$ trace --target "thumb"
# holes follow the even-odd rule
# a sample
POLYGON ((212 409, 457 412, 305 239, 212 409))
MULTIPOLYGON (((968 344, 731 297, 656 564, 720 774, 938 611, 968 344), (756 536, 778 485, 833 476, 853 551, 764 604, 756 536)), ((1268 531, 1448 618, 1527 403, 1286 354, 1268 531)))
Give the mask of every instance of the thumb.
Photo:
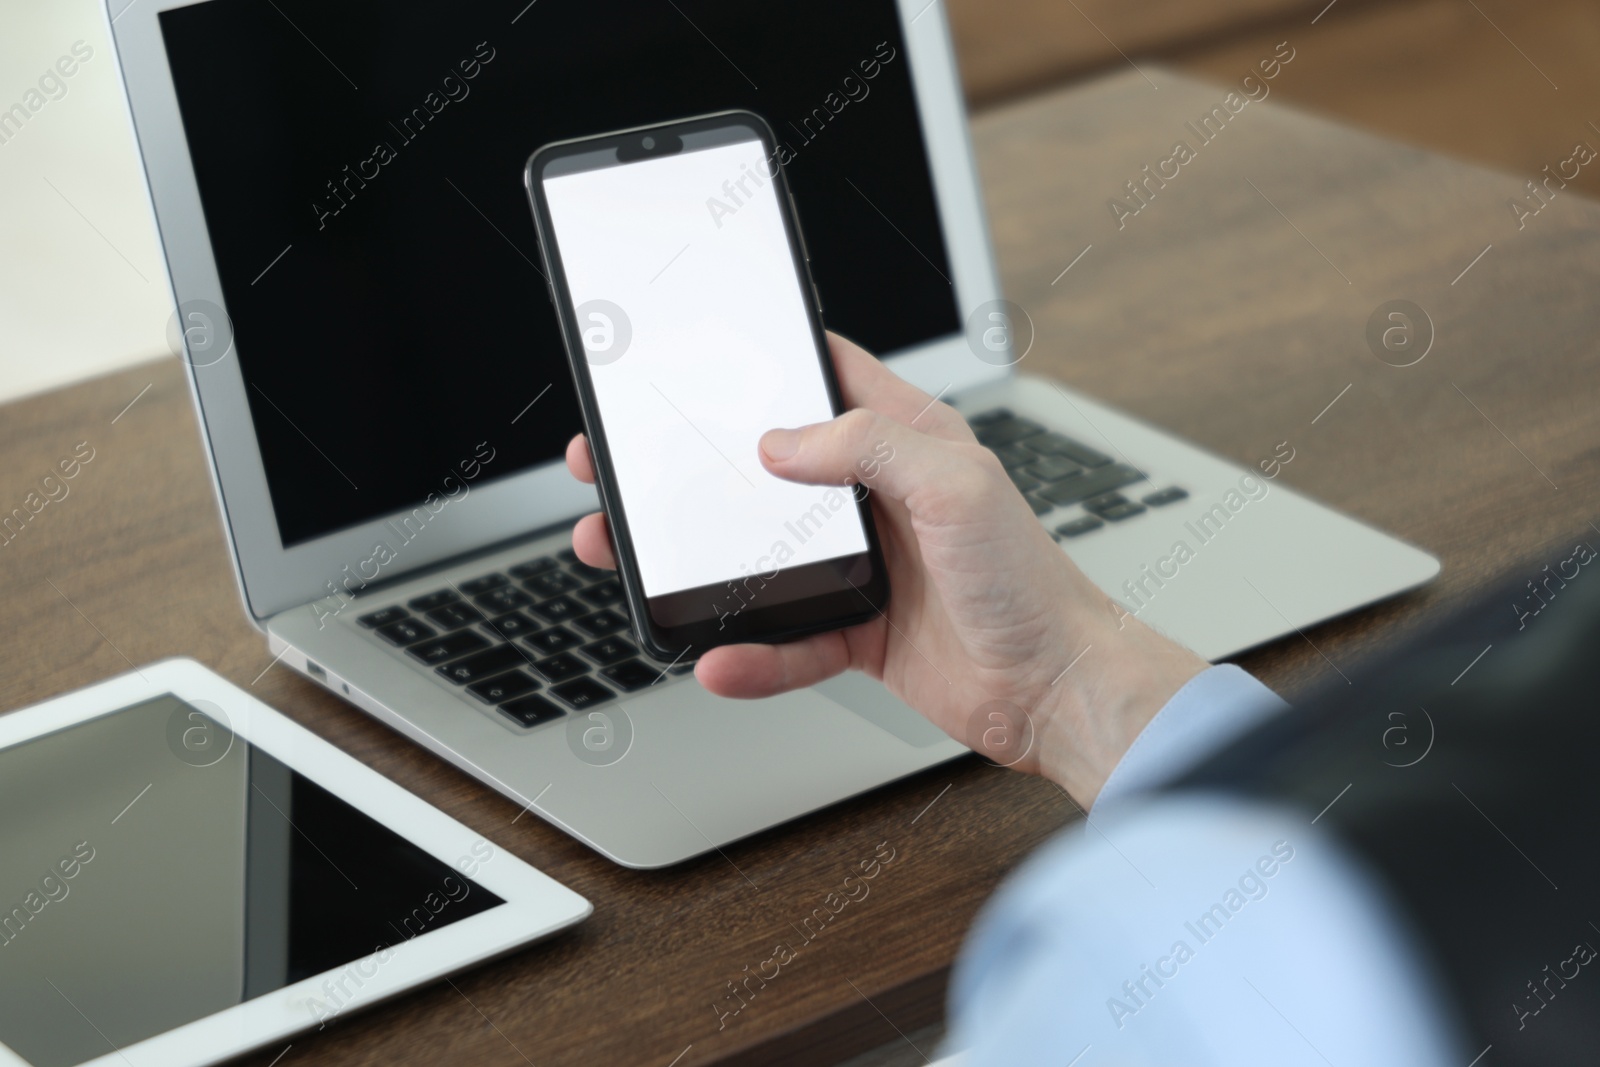
POLYGON ((768 471, 785 480, 814 485, 863 485, 930 517, 945 504, 959 504, 963 510, 992 506, 993 495, 1001 489, 1014 490, 993 452, 973 441, 952 441, 925 434, 868 409, 856 409, 830 421, 798 428, 769 430, 760 440, 761 460, 768 471))

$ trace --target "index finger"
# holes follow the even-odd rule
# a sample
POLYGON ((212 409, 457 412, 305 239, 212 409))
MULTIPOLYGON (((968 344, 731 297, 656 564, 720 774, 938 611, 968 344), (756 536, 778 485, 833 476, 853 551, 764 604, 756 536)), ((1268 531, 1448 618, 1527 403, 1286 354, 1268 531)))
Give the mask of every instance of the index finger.
POLYGON ((584 434, 579 433, 568 444, 565 457, 569 470, 576 479, 587 484, 595 484, 596 478, 592 457, 584 434))

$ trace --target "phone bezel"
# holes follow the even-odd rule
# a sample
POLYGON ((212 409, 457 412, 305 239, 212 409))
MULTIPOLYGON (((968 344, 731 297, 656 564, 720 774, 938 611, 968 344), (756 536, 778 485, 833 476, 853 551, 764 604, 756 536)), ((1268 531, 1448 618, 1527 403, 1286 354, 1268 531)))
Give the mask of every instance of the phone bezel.
POLYGON ((685 662, 719 645, 752 642, 774 643, 859 624, 884 611, 889 595, 887 575, 869 500, 842 485, 859 512, 868 547, 864 553, 774 572, 774 583, 787 574, 787 585, 798 585, 844 567, 868 566, 864 582, 844 576, 851 589, 779 601, 771 606, 677 623, 663 623, 651 609, 652 601, 678 600, 724 588, 720 585, 682 591, 655 598, 646 597, 594 390, 543 186, 545 171, 557 160, 614 149, 629 156, 609 165, 627 165, 653 154, 639 146, 646 135, 679 142, 675 150, 658 149, 661 156, 682 151, 682 135, 740 128, 762 143, 797 278, 811 299, 803 300, 813 344, 834 416, 845 410, 820 313, 820 297, 813 280, 794 201, 781 165, 776 164, 776 138, 767 121, 747 110, 730 110, 547 144, 531 154, 523 177, 534 216, 550 297, 555 306, 596 471, 598 495, 609 524, 621 579, 637 637, 647 653, 661 660, 685 662))

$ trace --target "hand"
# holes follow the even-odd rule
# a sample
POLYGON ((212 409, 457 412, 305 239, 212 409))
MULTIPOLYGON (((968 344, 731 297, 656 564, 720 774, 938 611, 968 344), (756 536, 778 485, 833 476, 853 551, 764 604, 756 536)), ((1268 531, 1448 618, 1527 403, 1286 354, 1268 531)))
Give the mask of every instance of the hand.
MULTIPOLYGON (((892 590, 887 613, 863 624, 778 645, 738 645, 713 648, 698 661, 695 677, 707 690, 727 697, 756 698, 813 685, 850 668, 864 671, 953 737, 971 745, 989 724, 983 707, 999 700, 1022 708, 1032 723, 1033 743, 1014 768, 1050 777, 1088 807, 1123 754, 1169 697, 1207 666, 1198 656, 1150 630, 1090 582, 1052 540, 990 450, 980 445, 959 413, 905 382, 853 342, 828 335, 848 413, 824 424, 768 431, 759 442, 763 466, 778 477, 809 485, 868 485, 892 590)), ((572 533, 575 552, 591 566, 616 567, 604 516, 594 513, 580 520, 572 533)), ((567 465, 580 481, 594 482, 592 458, 581 434, 567 448, 567 465)))

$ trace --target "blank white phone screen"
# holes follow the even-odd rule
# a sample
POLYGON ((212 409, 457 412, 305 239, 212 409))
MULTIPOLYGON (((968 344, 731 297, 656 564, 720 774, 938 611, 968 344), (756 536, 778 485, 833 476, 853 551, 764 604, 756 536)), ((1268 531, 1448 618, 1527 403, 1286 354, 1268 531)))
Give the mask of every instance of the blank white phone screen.
POLYGON ((805 310, 809 295, 793 262, 761 140, 754 139, 544 179, 544 189, 589 365, 599 411, 646 595, 653 597, 860 553, 868 546, 857 508, 848 490, 793 484, 767 473, 758 458, 758 442, 765 430, 824 422, 833 416, 805 310))

